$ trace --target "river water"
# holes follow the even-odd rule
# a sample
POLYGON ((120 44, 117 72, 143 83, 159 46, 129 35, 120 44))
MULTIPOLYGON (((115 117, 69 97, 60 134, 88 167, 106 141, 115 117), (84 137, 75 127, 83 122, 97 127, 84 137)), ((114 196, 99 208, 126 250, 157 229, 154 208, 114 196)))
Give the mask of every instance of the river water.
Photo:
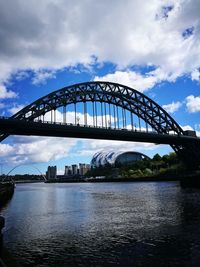
POLYGON ((134 183, 102 183, 48 184, 41 183, 29 184, 17 184, 13 198, 9 204, 2 212, 6 219, 6 227, 4 231, 4 244, 22 266, 58 267, 63 266, 159 266, 200 266, 200 189, 182 189, 178 182, 136 182, 134 183))

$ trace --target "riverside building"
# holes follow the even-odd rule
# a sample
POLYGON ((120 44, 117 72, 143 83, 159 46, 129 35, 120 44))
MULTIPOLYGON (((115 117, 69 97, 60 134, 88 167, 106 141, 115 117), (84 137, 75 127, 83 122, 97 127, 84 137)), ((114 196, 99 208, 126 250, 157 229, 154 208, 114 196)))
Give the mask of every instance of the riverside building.
POLYGON ((71 176, 72 174, 72 170, 71 166, 65 166, 65 170, 64 175, 67 176, 71 176))
POLYGON ((72 167, 72 175, 75 176, 79 174, 79 170, 77 165, 75 164, 73 164, 72 167))
POLYGON ((88 171, 90 170, 90 164, 80 163, 79 164, 79 174, 82 176, 84 176, 87 172, 88 171))
POLYGON ((87 172, 88 171, 89 171, 91 167, 90 164, 80 163, 78 164, 80 165, 74 164, 70 166, 66 165, 65 168, 64 176, 66 177, 79 176, 84 176, 87 172))
POLYGON ((102 166, 102 167, 106 166, 119 167, 119 166, 131 164, 137 161, 139 161, 145 159, 145 158, 148 159, 149 157, 144 154, 138 152, 132 151, 103 151, 95 153, 91 161, 91 167, 94 168, 102 166))
POLYGON ((48 166, 48 168, 46 174, 46 179, 49 180, 55 180, 57 177, 57 167, 55 166, 48 166))

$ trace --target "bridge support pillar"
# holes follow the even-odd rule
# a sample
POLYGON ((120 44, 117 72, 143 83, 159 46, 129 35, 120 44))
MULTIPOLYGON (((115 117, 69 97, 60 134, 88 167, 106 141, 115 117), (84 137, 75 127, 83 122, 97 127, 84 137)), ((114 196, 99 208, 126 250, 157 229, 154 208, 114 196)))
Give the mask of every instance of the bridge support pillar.
POLYGON ((177 151, 177 153, 180 158, 184 162, 188 169, 192 170, 199 169, 200 167, 200 145, 198 144, 191 144, 187 143, 189 144, 185 145, 184 146, 181 150, 177 151))

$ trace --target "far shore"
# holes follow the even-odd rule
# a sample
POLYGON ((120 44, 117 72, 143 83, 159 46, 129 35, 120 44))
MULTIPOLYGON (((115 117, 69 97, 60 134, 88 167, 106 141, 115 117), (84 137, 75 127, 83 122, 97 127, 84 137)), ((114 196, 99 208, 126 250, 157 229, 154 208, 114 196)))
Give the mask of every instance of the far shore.
POLYGON ((190 186, 190 185, 200 187, 200 174, 185 174, 177 173, 179 174, 164 175, 160 175, 137 177, 121 177, 117 178, 109 177, 105 177, 97 178, 93 177, 87 178, 60 178, 44 181, 46 180, 21 180, 15 181, 16 184, 29 183, 43 183, 41 182, 48 183, 96 183, 117 182, 159 182, 176 181, 180 181, 181 185, 190 186))
POLYGON ((99 178, 95 178, 75 179, 70 178, 62 179, 53 179, 55 180, 44 181, 47 183, 78 183, 80 182, 85 183, 96 182, 94 183, 103 182, 154 182, 161 181, 159 182, 166 181, 181 181, 185 179, 196 179, 200 178, 199 174, 190 175, 182 174, 176 174, 172 175, 154 176, 132 177, 125 177, 115 178, 111 177, 99 178))
POLYGON ((14 181, 16 183, 14 184, 25 183, 40 183, 46 181, 44 180, 18 180, 14 181))

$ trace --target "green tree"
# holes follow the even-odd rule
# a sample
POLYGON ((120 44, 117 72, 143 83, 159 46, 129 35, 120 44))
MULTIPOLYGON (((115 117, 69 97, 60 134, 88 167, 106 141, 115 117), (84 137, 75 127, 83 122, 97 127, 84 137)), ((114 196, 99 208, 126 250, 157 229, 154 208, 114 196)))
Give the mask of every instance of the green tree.
POLYGON ((161 161, 162 159, 162 158, 158 153, 154 155, 153 160, 154 161, 161 161))

